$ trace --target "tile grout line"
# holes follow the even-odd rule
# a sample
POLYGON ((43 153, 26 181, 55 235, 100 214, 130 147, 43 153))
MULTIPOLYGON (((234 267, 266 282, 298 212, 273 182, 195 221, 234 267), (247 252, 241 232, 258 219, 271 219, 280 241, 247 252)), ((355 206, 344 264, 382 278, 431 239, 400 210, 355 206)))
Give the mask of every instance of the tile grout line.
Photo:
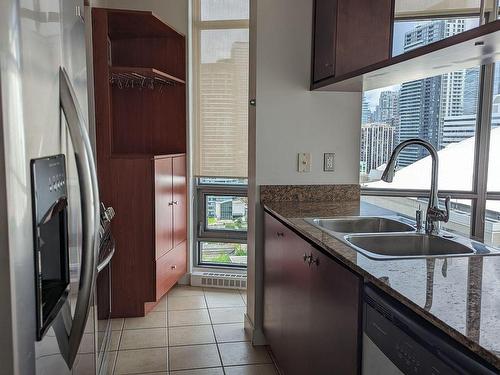
POLYGON ((170 374, 170 366, 171 368, 170 361, 171 361, 170 354, 170 336, 169 317, 168 319, 169 313, 169 295, 168 297, 169 292, 167 292, 165 296, 166 310, 166 332, 167 338, 166 336, 167 342, 167 374, 170 374))
POLYGON ((214 339, 217 350, 219 357, 222 369, 223 375, 227 374, 226 373, 222 359, 222 358, 218 342, 215 332, 214 326, 210 312, 210 311, 207 299, 206 294, 205 288, 203 288, 204 297, 205 303, 207 307, 209 318, 211 324, 212 332, 214 336, 214 339))
MULTIPOLYGON (((125 322, 123 318, 123 323, 119 332, 120 333, 118 342, 118 346, 116 351, 116 355, 112 367, 111 375, 115 375, 116 366, 118 361, 118 357, 120 349, 122 334, 123 336, 123 329, 125 322)), ((113 331, 112 332, 113 334, 113 331)))

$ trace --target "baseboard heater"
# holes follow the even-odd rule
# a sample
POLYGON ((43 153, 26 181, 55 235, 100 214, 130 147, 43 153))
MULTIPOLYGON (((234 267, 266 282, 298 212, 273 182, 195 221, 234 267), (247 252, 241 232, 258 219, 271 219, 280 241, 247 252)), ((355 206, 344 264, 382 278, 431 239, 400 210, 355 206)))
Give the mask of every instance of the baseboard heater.
POLYGON ((232 289, 239 289, 244 290, 247 286, 247 278, 246 274, 227 273, 219 272, 193 272, 191 275, 191 285, 193 286, 210 287, 232 289))

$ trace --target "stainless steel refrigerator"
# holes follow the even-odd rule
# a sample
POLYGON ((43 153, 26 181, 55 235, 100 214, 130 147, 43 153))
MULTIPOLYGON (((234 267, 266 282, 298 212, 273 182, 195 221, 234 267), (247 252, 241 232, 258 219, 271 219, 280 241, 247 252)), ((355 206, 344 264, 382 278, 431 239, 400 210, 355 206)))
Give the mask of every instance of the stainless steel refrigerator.
POLYGON ((87 58, 85 46, 84 0, 1 0, 0 5, 0 374, 96 374, 103 365, 105 355, 102 349, 110 339, 100 331, 109 329, 109 322, 100 328, 97 320, 96 287, 99 231, 99 200, 95 166, 88 134, 88 118, 87 58), (47 287, 44 271, 48 274, 54 269, 67 279, 49 308, 47 287), (47 250, 52 240, 58 249, 57 267, 47 265, 51 260, 47 250), (43 215, 42 208, 44 195, 58 197, 43 215), (57 229, 59 240, 50 239, 50 226, 57 229))

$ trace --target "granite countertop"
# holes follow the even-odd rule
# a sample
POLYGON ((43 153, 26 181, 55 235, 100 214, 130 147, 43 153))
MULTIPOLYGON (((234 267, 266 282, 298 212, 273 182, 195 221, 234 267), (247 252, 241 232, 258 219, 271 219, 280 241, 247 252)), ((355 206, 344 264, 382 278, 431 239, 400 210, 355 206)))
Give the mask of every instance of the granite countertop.
POLYGON ((367 215, 388 214, 387 210, 357 201, 335 202, 268 202, 263 205, 265 209, 317 245, 368 281, 372 282, 482 357, 500 370, 500 256, 488 256, 393 260, 373 260, 352 249, 347 245, 306 222, 303 218, 312 217, 329 217, 353 215, 367 215))

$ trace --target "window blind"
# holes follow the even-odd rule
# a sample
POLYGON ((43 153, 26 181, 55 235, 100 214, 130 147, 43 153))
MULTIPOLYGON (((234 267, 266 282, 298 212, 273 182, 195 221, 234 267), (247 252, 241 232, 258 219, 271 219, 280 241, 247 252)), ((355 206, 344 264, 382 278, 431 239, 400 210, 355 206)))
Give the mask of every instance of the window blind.
MULTIPOLYGON (((480 0, 395 0, 395 18, 431 17, 451 15, 478 14, 480 7, 480 0)), ((488 9, 492 9, 492 0, 487 0, 488 9)))
POLYGON ((197 177, 231 177, 246 178, 248 174, 247 170, 248 158, 248 85, 249 40, 248 19, 248 0, 225 0, 226 7, 222 7, 214 0, 197 0, 198 7, 195 7, 194 53, 195 99, 193 104, 195 116, 194 143, 194 172, 197 177), (247 19, 234 19, 233 14, 247 19))

